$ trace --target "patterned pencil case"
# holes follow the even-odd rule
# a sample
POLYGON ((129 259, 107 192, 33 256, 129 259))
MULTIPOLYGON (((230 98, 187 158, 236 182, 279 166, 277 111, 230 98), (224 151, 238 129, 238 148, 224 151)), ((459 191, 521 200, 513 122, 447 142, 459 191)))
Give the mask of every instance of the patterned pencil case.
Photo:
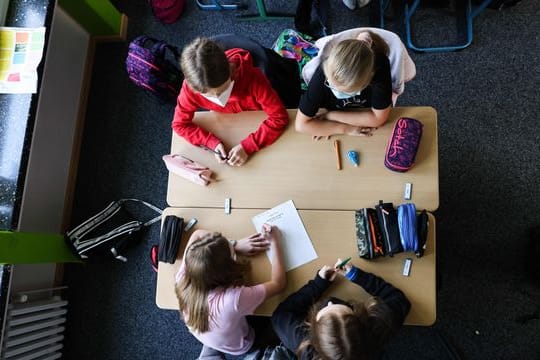
POLYGON ((366 259, 371 259, 385 255, 386 253, 384 246, 384 241, 378 219, 376 210, 372 208, 365 208, 355 211, 356 234, 358 251, 359 256, 366 259))
POLYGON ((384 163, 387 168, 393 171, 402 172, 408 171, 414 164, 423 130, 423 124, 419 121, 415 119, 402 117, 397 120, 392 131, 386 150, 384 163))
POLYGON ((213 180, 212 178, 213 172, 207 167, 184 156, 176 154, 169 155, 164 155, 162 158, 166 166, 169 171, 186 179, 196 184, 205 186, 213 180))

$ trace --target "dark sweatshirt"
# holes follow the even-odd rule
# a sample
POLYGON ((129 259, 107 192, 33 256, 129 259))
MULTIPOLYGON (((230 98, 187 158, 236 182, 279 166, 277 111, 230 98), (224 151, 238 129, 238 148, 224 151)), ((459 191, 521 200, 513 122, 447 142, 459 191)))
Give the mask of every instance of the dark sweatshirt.
MULTIPOLYGON (((317 274, 314 279, 310 281, 296 292, 292 294, 277 307, 272 316, 272 323, 275 331, 284 345, 291 351, 296 352, 300 344, 309 337, 308 330, 305 324, 308 313, 311 308, 321 297, 324 292, 330 286, 331 282, 322 278, 317 274)), ((410 303, 402 292, 376 275, 361 270, 353 266, 347 276, 350 281, 360 286, 371 295, 376 297, 387 305, 391 311, 393 316, 392 330, 397 331, 402 325, 410 309, 410 303)), ((302 359, 311 359, 315 350, 310 346, 302 355, 302 359)))

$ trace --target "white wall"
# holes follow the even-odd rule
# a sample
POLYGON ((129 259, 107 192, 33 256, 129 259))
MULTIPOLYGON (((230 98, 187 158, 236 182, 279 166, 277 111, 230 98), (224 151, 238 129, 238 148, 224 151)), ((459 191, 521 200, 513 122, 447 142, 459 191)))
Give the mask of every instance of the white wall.
MULTIPOLYGON (((22 202, 18 230, 25 232, 38 232, 61 233, 72 152, 85 66, 89 41, 89 35, 57 5, 53 18, 46 57, 34 131, 32 139, 29 161, 22 202)), ((11 290, 12 294, 22 290, 51 287, 54 282, 56 264, 37 264, 35 265, 15 265, 12 277, 11 290)))

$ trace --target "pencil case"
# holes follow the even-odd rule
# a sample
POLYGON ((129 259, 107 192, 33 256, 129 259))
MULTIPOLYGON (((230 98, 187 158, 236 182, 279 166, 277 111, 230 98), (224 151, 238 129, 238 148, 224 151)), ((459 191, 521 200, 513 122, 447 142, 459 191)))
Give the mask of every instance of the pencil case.
POLYGON ((386 254, 392 257, 394 254, 402 252, 403 250, 401 243, 399 230, 397 213, 392 203, 384 203, 381 199, 375 209, 376 209, 381 231, 385 246, 386 254))
POLYGON ((417 229, 418 221, 417 223, 416 206, 412 203, 407 203, 398 206, 397 210, 398 218, 398 224, 401 242, 403 251, 408 252, 413 252, 417 253, 419 249, 419 245, 417 229))
POLYGON ((419 121, 415 119, 402 117, 396 121, 386 148, 384 164, 389 170, 400 172, 407 172, 414 164, 423 130, 423 124, 419 121))
POLYGON ((184 223, 184 219, 173 215, 169 215, 164 218, 160 236, 160 240, 158 248, 158 261, 166 262, 171 264, 175 263, 182 238, 184 223))
POLYGON ((184 156, 176 154, 171 154, 169 155, 164 155, 162 158, 166 166, 169 171, 199 185, 205 186, 213 180, 212 178, 213 172, 207 167, 184 156))
POLYGON ((364 208, 359 210, 355 211, 356 234, 358 251, 359 256, 366 259, 371 259, 385 255, 384 241, 382 235, 378 219, 376 210, 372 208, 364 208))
POLYGON ((429 226, 428 216, 426 210, 422 210, 418 216, 417 214, 417 226, 418 244, 418 248, 416 252, 415 252, 417 257, 422 257, 424 254, 426 248, 428 228, 429 226))

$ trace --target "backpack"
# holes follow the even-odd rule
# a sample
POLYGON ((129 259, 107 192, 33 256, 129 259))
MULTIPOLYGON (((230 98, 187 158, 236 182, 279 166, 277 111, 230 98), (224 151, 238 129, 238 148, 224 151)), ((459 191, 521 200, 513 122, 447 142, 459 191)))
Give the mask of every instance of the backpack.
POLYGON ((139 233, 147 227, 157 222, 161 219, 162 210, 151 204, 137 199, 123 199, 111 202, 107 207, 66 233, 65 240, 72 251, 82 259, 89 260, 97 260, 105 258, 114 258, 121 261, 126 262, 127 258, 120 253, 133 241, 133 235, 139 233), (126 221, 125 214, 120 213, 120 210, 125 210, 125 204, 129 202, 142 204, 156 212, 159 215, 146 221, 133 220, 133 217, 125 223, 118 225, 111 221, 113 218, 122 222, 126 221))
MULTIPOLYGON (((299 70, 300 75, 304 67, 309 61, 317 56, 319 50, 313 42, 313 38, 308 35, 298 32, 292 29, 284 29, 273 44, 272 49, 274 51, 282 57, 296 60, 299 70)), ((301 78, 301 86, 302 90, 307 90, 307 84, 301 78)))
POLYGON ((175 102, 180 90, 183 79, 183 75, 178 66, 174 64, 166 58, 166 54, 167 48, 174 56, 175 60, 179 58, 179 52, 177 48, 162 41, 151 38, 145 35, 143 35, 134 39, 129 45, 128 54, 126 60, 126 69, 130 79, 134 83, 156 96, 164 102, 175 102), (151 47, 147 47, 147 43, 152 43, 151 47))
POLYGON ((167 24, 175 22, 178 19, 182 12, 184 7, 184 0, 149 0, 154 16, 162 22, 167 24))

